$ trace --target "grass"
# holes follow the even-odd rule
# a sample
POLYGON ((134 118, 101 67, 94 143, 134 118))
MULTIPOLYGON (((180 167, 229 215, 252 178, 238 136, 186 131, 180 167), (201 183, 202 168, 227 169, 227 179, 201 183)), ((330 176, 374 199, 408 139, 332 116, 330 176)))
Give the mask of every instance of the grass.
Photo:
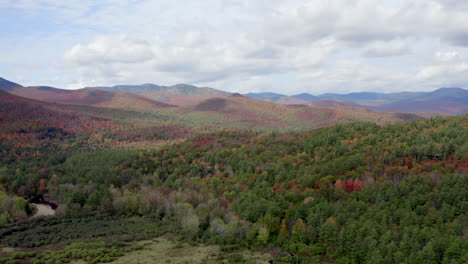
POLYGON ((162 227, 157 219, 149 217, 122 217, 103 215, 96 215, 87 217, 75 218, 68 218, 52 217, 25 222, 9 228, 0 229, 0 234, 1 242, 11 247, 20 248, 34 248, 53 249, 71 244, 77 242, 91 242, 102 241, 114 244, 142 240, 159 236, 166 231, 162 227))
POLYGON ((117 264, 141 264, 164 263, 178 264, 215 263, 268 263, 272 256, 255 252, 245 252, 228 253, 222 252, 219 246, 213 245, 205 245, 201 244, 194 246, 176 241, 168 235, 156 238, 152 240, 139 241, 137 244, 144 246, 141 250, 131 252, 110 263, 117 264))
POLYGON ((1 252, 6 253, 11 253, 15 251, 15 249, 10 247, 5 247, 1 249, 1 252))
POLYGON ((175 234, 160 235, 172 231, 156 218, 148 217, 120 217, 104 215, 89 215, 91 216, 78 218, 52 217, 30 221, 4 229, 0 229, 0 235, 2 246, 0 252, 0 264, 9 263, 31 263, 35 264, 64 263, 84 264, 111 263, 119 264, 172 263, 176 264, 191 263, 268 263, 272 256, 255 252, 243 251, 223 252, 220 246, 216 245, 195 244, 178 241, 175 234))

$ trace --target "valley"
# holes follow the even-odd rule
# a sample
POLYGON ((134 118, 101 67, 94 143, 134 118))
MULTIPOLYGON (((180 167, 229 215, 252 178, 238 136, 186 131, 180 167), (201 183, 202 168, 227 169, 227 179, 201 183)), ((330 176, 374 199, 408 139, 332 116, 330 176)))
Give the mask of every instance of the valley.
POLYGON ((198 0, 174 1, 152 0, 39 0, 7 0, 0 3, 0 264, 426 264, 468 264, 468 1, 442 0, 377 1, 373 0, 296 0, 292 1, 198 0))
POLYGON ((333 101, 318 101, 316 105, 285 105, 254 99, 238 94, 232 94, 195 100, 193 104, 178 105, 128 93, 127 88, 110 91, 87 89, 72 91, 53 88, 23 87, 4 81, 0 95, 0 237, 0 263, 153 263, 158 260, 167 263, 311 263, 315 264, 380 263, 464 263, 467 258, 466 229, 466 210, 468 182, 468 115, 424 117, 412 113, 378 112, 333 101), (27 199, 43 196, 48 201, 59 206, 55 209, 28 203, 27 199))

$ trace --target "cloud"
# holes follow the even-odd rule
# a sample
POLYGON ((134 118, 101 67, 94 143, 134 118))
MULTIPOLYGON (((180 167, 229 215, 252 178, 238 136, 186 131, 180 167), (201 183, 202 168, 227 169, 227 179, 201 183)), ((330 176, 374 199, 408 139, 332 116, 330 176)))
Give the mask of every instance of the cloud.
POLYGON ((410 87, 413 89, 418 89, 418 87, 411 87, 411 76, 408 74, 378 68, 369 64, 366 64, 356 60, 345 60, 339 62, 331 68, 326 68, 317 72, 311 72, 300 75, 301 83, 306 83, 303 88, 302 92, 309 92, 315 94, 319 94, 332 91, 338 93, 360 92, 365 91, 392 92, 406 89, 410 87))
POLYGON ((77 44, 64 54, 64 60, 69 63, 80 66, 98 64, 123 63, 140 63, 151 59, 153 56, 151 49, 147 41, 130 37, 125 35, 114 37, 110 37, 106 36, 97 38, 94 42, 85 45, 77 44))
POLYGON ((188 83, 210 86, 221 89, 254 90, 266 89, 284 93, 304 92, 311 82, 319 82, 312 87, 321 91, 372 90, 433 89, 453 78, 462 84, 467 77, 462 76, 465 59, 459 59, 451 64, 443 61, 450 54, 441 54, 438 59, 432 55, 441 50, 454 50, 459 58, 467 58, 468 38, 468 5, 465 1, 445 0, 379 1, 369 0, 333 0, 329 1, 279 0, 215 0, 178 2, 167 0, 105 0, 101 1, 83 0, 60 1, 56 0, 7 0, 3 7, 16 10, 19 15, 17 21, 38 21, 37 28, 47 28, 39 34, 27 34, 31 39, 25 39, 20 32, 10 40, 0 43, 0 57, 9 59, 4 71, 26 76, 29 72, 9 62, 26 60, 31 64, 60 66, 34 73, 42 79, 53 80, 58 74, 60 82, 49 82, 76 88, 76 84, 103 85, 152 82, 161 84, 188 83), (50 61, 35 61, 31 59, 32 50, 48 55, 50 61), (15 59, 6 51, 17 49, 15 59), (42 35, 55 35, 53 39, 42 35))
POLYGON ((436 52, 434 56, 434 62, 430 65, 423 68, 418 72, 416 77, 418 81, 425 82, 433 82, 437 83, 441 86, 449 87, 458 86, 468 86, 468 80, 466 77, 468 74, 468 58, 459 54, 460 53, 453 51, 448 52, 436 52))
POLYGON ((141 74, 148 76, 156 74, 161 75, 171 75, 176 82, 186 82, 199 84, 210 83, 225 79, 232 80, 236 79, 255 80, 257 76, 264 76, 309 68, 320 65, 334 48, 334 41, 327 39, 313 43, 306 47, 299 47, 287 48, 266 43, 257 43, 253 40, 245 38, 240 38, 233 40, 211 39, 200 32, 188 32, 178 40, 164 40, 158 37, 143 39, 126 35, 110 36, 100 36, 89 43, 76 45, 66 52, 63 58, 64 64, 70 67, 78 67, 83 75, 93 73, 93 78, 108 79, 126 75, 126 72, 137 71, 141 74))
POLYGON ((368 49, 367 48, 363 54, 363 55, 367 57, 382 57, 399 56, 407 54, 410 52, 409 48, 406 43, 402 41, 383 42, 379 41, 381 42, 376 42, 370 45, 368 49))

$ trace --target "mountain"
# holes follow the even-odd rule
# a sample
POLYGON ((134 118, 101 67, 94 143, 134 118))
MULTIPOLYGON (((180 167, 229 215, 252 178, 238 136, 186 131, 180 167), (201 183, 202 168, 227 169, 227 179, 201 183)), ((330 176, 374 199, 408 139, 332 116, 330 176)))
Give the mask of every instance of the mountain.
POLYGON ((442 88, 435 91, 426 93, 415 93, 413 94, 407 93, 405 99, 393 101, 389 103, 385 103, 380 105, 369 106, 369 108, 378 111, 389 111, 412 112, 417 113, 428 112, 448 114, 459 114, 468 113, 468 91, 460 88, 442 88))
POLYGON ((463 103, 466 103, 468 98, 468 90, 467 90, 460 88, 441 88, 432 92, 424 94, 421 98, 418 99, 428 101, 445 100, 451 100, 463 103))
POLYGON ((316 96, 306 93, 301 93, 301 94, 290 96, 292 97, 303 100, 312 101, 318 100, 320 99, 316 96))
POLYGON ((135 94, 124 92, 112 92, 95 89, 89 89, 69 90, 61 89, 45 86, 37 86, 27 87, 17 86, 9 89, 8 92, 20 96, 51 103, 72 104, 115 108, 139 110, 150 110, 156 108, 167 107, 171 107, 172 105, 157 101, 135 94))
MULTIPOLYGON (((394 123, 419 118, 415 115, 378 113, 362 108, 343 107, 329 108, 300 105, 281 105, 249 98, 236 94, 229 97, 208 99, 194 106, 184 107, 159 107, 144 111, 92 106, 99 105, 101 101, 109 102, 105 96, 114 93, 87 89, 75 91, 79 93, 87 92, 81 100, 71 91, 46 87, 37 88, 26 87, 25 90, 41 96, 63 94, 61 101, 69 104, 41 101, 15 95, 0 89, 0 151, 7 153, 6 157, 14 157, 0 162, 7 162, 38 155, 42 156, 55 151, 86 151, 104 148, 142 149, 150 147, 156 147, 206 132, 250 130, 259 131, 276 131, 283 132, 295 130, 300 131, 356 121, 367 121, 381 124, 394 123), (88 105, 80 104, 84 100, 88 105)), ((14 91, 24 91, 15 87, 14 91)))
MULTIPOLYGON (((19 86, 12 88, 9 92, 16 95, 55 104, 79 105, 132 110, 147 114, 143 127, 152 123, 183 127, 198 131, 212 131, 227 129, 282 130, 302 130, 328 126, 342 122, 365 121, 380 123, 393 123, 416 118, 417 116, 379 113, 362 108, 348 106, 334 101, 318 101, 310 102, 300 99, 272 93, 264 93, 260 98, 267 98, 276 99, 275 103, 250 98, 237 94, 232 94, 208 88, 200 88, 188 85, 177 85, 165 87, 149 84, 137 86, 116 86, 103 91, 96 88, 87 88, 76 90, 66 90, 43 86, 23 87, 19 86), (153 100, 140 95, 159 92, 172 96, 171 101, 180 100, 185 97, 190 104, 185 106, 175 106, 153 100), (141 94, 134 94, 126 91, 137 91, 141 94)), ((123 118, 128 124, 134 121, 123 118)))
POLYGON ((341 95, 335 94, 325 94, 318 96, 320 99, 333 100, 339 101, 345 103, 359 105, 377 111, 393 111, 418 113, 431 112, 436 112, 446 114, 460 114, 468 112, 468 91, 461 88, 441 88, 431 92, 410 92, 390 93, 386 94, 382 93, 353 93, 341 95))
POLYGON ((441 88, 431 92, 408 92, 388 93, 362 92, 345 94, 327 93, 316 96, 306 93, 290 96, 280 94, 268 93, 255 93, 247 94, 248 97, 271 102, 285 104, 303 104, 330 107, 334 105, 345 105, 357 107, 364 107, 375 111, 386 112, 402 112, 419 113, 423 114, 427 113, 458 114, 468 113, 468 91, 461 88, 441 88))
POLYGON ((18 87, 22 87, 22 86, 18 84, 5 79, 0 77, 0 89, 3 90, 7 91, 12 89, 13 88, 18 87))
POLYGON ((284 97, 287 97, 287 95, 269 92, 263 92, 259 93, 248 93, 244 95, 250 98, 267 101, 273 102, 278 100, 284 97))
MULTIPOLYGON (((26 134, 30 133, 35 134, 45 132, 52 132, 49 130, 60 130, 66 134, 78 131, 82 131, 92 127, 99 126, 111 119, 91 115, 80 112, 67 105, 52 104, 45 102, 22 97, 0 90, 0 120, 2 124, 2 130, 7 133, 13 133, 26 134)), ((23 141, 28 139, 28 137, 23 137, 23 141)))
POLYGON ((155 147, 195 134, 188 126, 178 126, 167 120, 158 119, 145 112, 132 111, 114 108, 100 107, 85 105, 51 103, 18 96, 0 89, 0 151, 14 157, 10 160, 20 159, 24 156, 41 156, 54 151, 67 149, 73 151, 78 151, 105 148, 134 148, 155 147))
POLYGON ((264 92, 260 93, 249 93, 244 95, 248 97, 254 99, 266 101, 278 104, 292 105, 309 104, 309 102, 300 98, 296 98, 291 96, 289 96, 282 94, 267 92, 264 92))
POLYGON ((114 92, 118 91, 123 92, 128 92, 144 96, 151 99, 160 101, 169 104, 181 106, 191 106, 210 98, 219 97, 226 97, 232 95, 230 93, 206 87, 200 87, 184 84, 179 84, 171 86, 161 86, 153 84, 143 84, 141 85, 120 85, 109 87, 86 87, 89 88, 114 92))

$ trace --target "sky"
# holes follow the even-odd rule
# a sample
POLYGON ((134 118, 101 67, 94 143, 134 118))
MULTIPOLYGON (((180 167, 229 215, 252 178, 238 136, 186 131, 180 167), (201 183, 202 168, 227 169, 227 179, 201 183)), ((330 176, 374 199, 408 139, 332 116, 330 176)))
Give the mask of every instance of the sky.
POLYGON ((310 93, 317 94, 332 92, 343 93, 366 91, 381 92, 414 91, 430 91, 442 87, 468 87, 468 1, 458 0, 287 0, 99 0, 0 0, 0 77, 25 85, 47 85, 61 88, 74 89, 89 86, 102 86, 151 83, 162 85, 184 83, 210 87, 232 92, 274 92, 286 94, 310 93))

